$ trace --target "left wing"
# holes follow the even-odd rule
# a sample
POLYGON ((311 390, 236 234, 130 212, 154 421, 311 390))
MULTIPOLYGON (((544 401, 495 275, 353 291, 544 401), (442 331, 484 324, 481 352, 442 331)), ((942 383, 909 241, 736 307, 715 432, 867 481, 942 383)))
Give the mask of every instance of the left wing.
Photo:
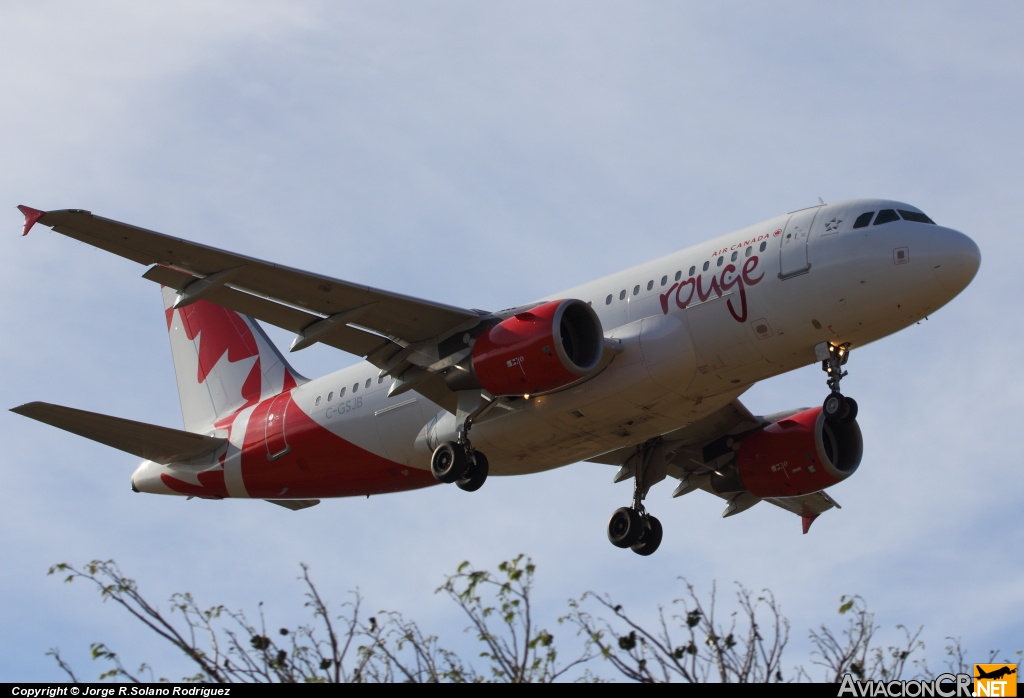
POLYGON ((402 392, 412 386, 447 407, 455 398, 436 374, 454 362, 442 346, 445 339, 471 329, 492 316, 488 312, 460 308, 377 289, 252 258, 103 218, 83 210, 40 211, 19 205, 26 218, 25 235, 37 221, 62 234, 150 267, 143 277, 178 290, 177 308, 202 298, 296 333, 292 351, 320 342, 363 357, 396 379, 392 393, 402 392))

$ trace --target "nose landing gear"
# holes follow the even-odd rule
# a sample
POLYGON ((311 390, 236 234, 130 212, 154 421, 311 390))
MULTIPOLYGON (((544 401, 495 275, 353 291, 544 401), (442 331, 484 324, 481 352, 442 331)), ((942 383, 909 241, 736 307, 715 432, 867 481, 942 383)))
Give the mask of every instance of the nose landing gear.
POLYGON ((827 420, 837 423, 852 423, 857 416, 858 408, 856 401, 852 398, 843 396, 840 391, 840 380, 849 373, 841 369, 849 359, 850 342, 840 344, 826 343, 819 344, 815 348, 816 355, 822 362, 822 369, 828 375, 827 384, 831 391, 823 403, 823 412, 827 420))

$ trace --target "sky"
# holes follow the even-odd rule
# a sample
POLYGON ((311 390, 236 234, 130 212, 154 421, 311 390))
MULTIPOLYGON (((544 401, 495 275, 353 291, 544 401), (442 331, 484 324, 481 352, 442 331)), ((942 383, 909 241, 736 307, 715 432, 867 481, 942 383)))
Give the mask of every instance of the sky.
MULTIPOLYGON (((50 564, 112 558, 160 604, 176 591, 191 591, 201 603, 253 610, 263 600, 271 623, 304 620, 299 564, 306 563, 324 595, 338 603, 359 588, 368 608, 400 611, 456 646, 467 622, 435 590, 464 559, 484 569, 524 552, 537 564, 536 608, 557 637, 567 600, 590 590, 607 593, 643 620, 685 592, 683 579, 727 602, 734 584, 772 590, 792 625, 789 661, 810 666, 806 631, 825 622, 837 628, 840 596, 859 593, 891 640, 897 624, 924 628, 925 657, 940 667, 947 636, 960 637, 970 662, 1024 648, 1024 579, 1020 435, 1022 313, 1019 305, 1024 89, 1024 8, 1019 3, 493 2, 176 2, 11 0, 0 5, 0 164, 0 299, 1 406, 40 400, 181 428, 181 418, 158 290, 136 265, 38 227, 23 239, 18 203, 45 209, 75 208, 244 254, 452 305, 490 309, 511 307, 817 202, 876 196, 906 201, 978 242, 983 264, 972 286, 926 321, 852 353, 843 389, 859 402, 865 455, 857 475, 829 490, 843 509, 825 513, 803 537, 798 517, 764 504, 723 520, 723 501, 700 492, 671 500, 671 482, 653 487, 646 504, 665 526, 664 543, 650 559, 611 547, 605 536, 607 518, 631 498, 630 484, 613 485, 613 467, 581 463, 539 475, 492 479, 472 496, 449 486, 380 497, 331 500, 297 513, 256 501, 214 502, 135 494, 128 489, 135 458, 7 412, 0 413, 5 452, 0 500, 0 681, 51 681, 65 677, 46 652, 55 646, 85 679, 108 668, 88 659, 89 642, 104 641, 132 667, 145 660, 173 679, 189 672, 174 655, 92 590, 45 575, 50 564)), ((756 385, 742 400, 761 415, 822 402, 825 376, 813 366, 756 385)), ((313 347, 290 358, 303 375, 318 376, 359 360, 331 348, 313 347)), ((280 347, 291 337, 268 327, 280 347)))

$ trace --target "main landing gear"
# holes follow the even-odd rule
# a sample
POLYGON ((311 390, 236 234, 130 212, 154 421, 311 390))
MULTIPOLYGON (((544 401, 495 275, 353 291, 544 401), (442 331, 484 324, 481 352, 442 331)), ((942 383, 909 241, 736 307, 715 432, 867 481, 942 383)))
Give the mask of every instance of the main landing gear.
POLYGON ((480 489, 488 477, 489 465, 486 456, 472 447, 469 438, 469 431, 475 419, 479 418, 494 406, 496 402, 484 400, 479 391, 465 390, 458 392, 458 401, 456 413, 456 430, 457 440, 441 442, 434 450, 431 460, 431 472, 437 480, 443 483, 454 483, 462 490, 472 492, 480 489))
POLYGON ((836 423, 850 423, 854 421, 858 412, 858 405, 854 399, 842 395, 840 391, 840 380, 849 373, 841 368, 848 362, 850 342, 840 344, 825 343, 816 347, 816 352, 822 360, 822 369, 828 375, 827 384, 831 391, 823 403, 823 412, 827 420, 836 423))
POLYGON ((482 452, 477 451, 467 445, 450 441, 439 444, 432 455, 431 464, 431 472, 437 480, 443 483, 454 483, 462 490, 472 492, 481 488, 488 475, 489 467, 487 459, 482 452))
POLYGON ((613 514, 608 525, 608 538, 613 545, 622 548, 629 548, 639 555, 647 556, 653 554, 661 544, 664 531, 659 520, 648 513, 642 503, 651 487, 665 477, 664 449, 659 438, 637 447, 637 452, 624 465, 615 481, 623 480, 631 469, 634 479, 634 492, 631 506, 618 508, 613 514))

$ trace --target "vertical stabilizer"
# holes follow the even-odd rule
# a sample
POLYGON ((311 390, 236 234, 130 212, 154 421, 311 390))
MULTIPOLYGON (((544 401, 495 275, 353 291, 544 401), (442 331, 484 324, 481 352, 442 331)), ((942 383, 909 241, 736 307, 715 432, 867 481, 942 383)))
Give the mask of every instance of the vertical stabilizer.
POLYGON ((203 432, 219 420, 262 400, 291 389, 306 380, 293 370, 253 319, 209 302, 200 300, 178 309, 172 308, 177 292, 165 286, 162 290, 165 311, 185 427, 188 431, 203 432))

